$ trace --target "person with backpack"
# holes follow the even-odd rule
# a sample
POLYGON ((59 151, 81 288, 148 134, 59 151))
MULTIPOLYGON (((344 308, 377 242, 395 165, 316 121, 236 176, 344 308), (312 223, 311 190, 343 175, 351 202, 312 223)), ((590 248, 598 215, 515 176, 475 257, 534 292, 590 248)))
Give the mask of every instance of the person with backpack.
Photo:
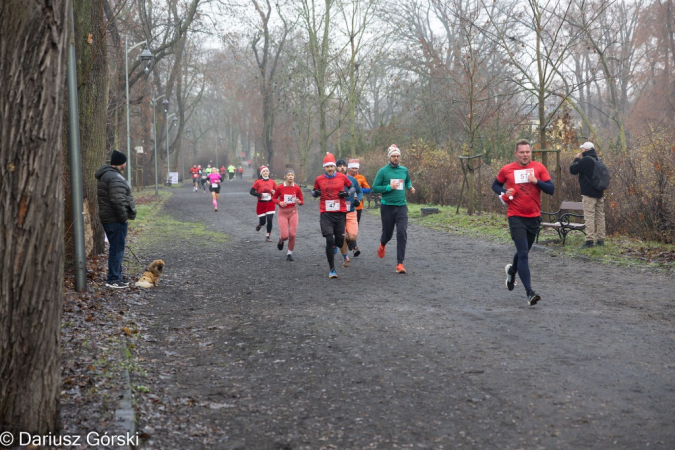
POLYGON ((591 248, 595 245, 603 247, 606 233, 605 222, 604 192, 609 184, 609 172, 606 166, 599 159, 592 143, 586 142, 580 146, 581 152, 577 154, 569 169, 572 175, 578 175, 583 204, 586 239, 582 249, 591 248))

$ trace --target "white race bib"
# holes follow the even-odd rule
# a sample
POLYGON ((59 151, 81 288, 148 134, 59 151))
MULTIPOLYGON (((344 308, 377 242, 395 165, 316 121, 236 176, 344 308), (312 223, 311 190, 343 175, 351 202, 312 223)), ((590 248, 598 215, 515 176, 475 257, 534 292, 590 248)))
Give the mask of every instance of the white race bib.
POLYGON ((534 170, 533 168, 529 168, 527 169, 515 170, 514 173, 514 180, 516 184, 518 184, 529 183, 528 179, 528 175, 530 174, 534 175, 534 170))
POLYGON ((270 201, 271 199, 271 194, 269 193, 262 193, 261 201, 270 201))
POLYGON ((295 204, 296 202, 296 196, 294 195, 284 194, 284 202, 288 204, 295 204))
POLYGON ((326 200, 325 203, 325 210, 328 211, 340 211, 340 202, 335 200, 326 200))
POLYGON ((213 183, 210 185, 214 188, 218 188, 219 184, 218 186, 218 183, 213 183))
POLYGON ((351 207, 351 202, 347 201, 346 202, 346 207, 347 211, 349 211, 351 207))
POLYGON ((391 179, 390 181, 390 185, 393 191, 394 190, 403 190, 404 188, 404 180, 402 179, 391 179))

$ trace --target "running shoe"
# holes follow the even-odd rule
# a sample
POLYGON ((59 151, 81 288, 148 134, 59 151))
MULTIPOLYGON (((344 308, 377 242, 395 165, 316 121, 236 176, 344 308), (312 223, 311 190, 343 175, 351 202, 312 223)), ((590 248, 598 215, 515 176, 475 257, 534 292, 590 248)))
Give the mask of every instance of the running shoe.
POLYGON ((384 247, 381 243, 377 251, 377 254, 379 258, 384 258, 385 254, 385 245, 384 247))
POLYGON ((333 248, 333 253, 336 254, 338 253, 338 249, 335 245, 333 248))
POLYGON ((541 296, 537 294, 532 290, 530 290, 527 295, 528 299, 528 303, 531 307, 537 304, 537 302, 541 300, 541 296))
POLYGON ((128 288, 129 284, 122 281, 116 281, 114 282, 106 282, 106 287, 112 288, 115 289, 121 289, 128 288))
POLYGON ((260 231, 261 227, 263 226, 259 224, 258 223, 255 228, 257 232, 260 231))
POLYGON ((512 291, 517 283, 515 279, 515 274, 511 274, 510 272, 512 267, 512 264, 507 264, 505 267, 506 278, 505 282, 506 286, 509 291, 512 291))
POLYGON ((353 252, 354 250, 353 255, 354 257, 358 257, 361 253, 358 247, 356 246, 354 246, 353 252))
POLYGON ((219 210, 216 208, 214 208, 214 212, 217 212, 219 210))
POLYGON ((330 278, 338 278, 337 274, 334 269, 331 269, 328 276, 330 278))
POLYGON ((395 272, 399 274, 406 274, 406 270, 403 265, 404 264, 400 263, 396 266, 395 272))
POLYGON ((347 255, 344 255, 343 265, 341 266, 345 267, 349 267, 350 259, 347 255))
POLYGON ((280 240, 277 245, 278 250, 282 251, 284 247, 284 241, 280 240))
POLYGON ((289 261, 294 261, 294 260, 291 254, 287 254, 286 260, 289 261))
POLYGON ((272 242, 272 239, 268 236, 267 235, 265 242, 272 242))

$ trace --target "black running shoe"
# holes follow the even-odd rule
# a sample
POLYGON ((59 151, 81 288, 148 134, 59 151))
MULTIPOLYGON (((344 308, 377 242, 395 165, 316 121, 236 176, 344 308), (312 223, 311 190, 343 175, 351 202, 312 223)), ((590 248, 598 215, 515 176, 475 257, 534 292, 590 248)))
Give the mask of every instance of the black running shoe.
POLYGON ((510 272, 512 267, 512 264, 507 264, 505 267, 506 278, 505 283, 508 290, 511 291, 513 290, 515 285, 516 285, 515 274, 511 274, 510 272))
POLYGON ((356 257, 360 255, 361 253, 358 247, 356 246, 354 246, 353 252, 353 256, 356 257))
POLYGON ((262 226, 263 225, 258 224, 255 229, 257 230, 255 231, 260 231, 260 230, 262 226))
POLYGON ((114 282, 106 282, 106 287, 112 288, 115 289, 121 289, 128 288, 129 284, 122 281, 116 281, 114 282))
POLYGON ((283 250, 284 246, 284 241, 280 240, 277 245, 278 250, 283 250))
POLYGON ((294 260, 291 254, 287 254, 286 260, 289 261, 294 261, 294 260))
POLYGON ((528 303, 531 307, 535 305, 541 300, 541 296, 537 294, 532 290, 530 290, 527 295, 528 299, 528 303))

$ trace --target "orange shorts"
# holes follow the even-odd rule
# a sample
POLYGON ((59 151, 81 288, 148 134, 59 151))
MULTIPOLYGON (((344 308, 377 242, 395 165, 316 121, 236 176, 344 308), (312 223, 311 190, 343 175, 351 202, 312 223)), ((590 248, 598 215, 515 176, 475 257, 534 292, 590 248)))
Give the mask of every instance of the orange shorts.
POLYGON ((355 236, 358 234, 358 228, 357 213, 356 211, 350 212, 346 214, 346 224, 345 229, 346 233, 355 236))

